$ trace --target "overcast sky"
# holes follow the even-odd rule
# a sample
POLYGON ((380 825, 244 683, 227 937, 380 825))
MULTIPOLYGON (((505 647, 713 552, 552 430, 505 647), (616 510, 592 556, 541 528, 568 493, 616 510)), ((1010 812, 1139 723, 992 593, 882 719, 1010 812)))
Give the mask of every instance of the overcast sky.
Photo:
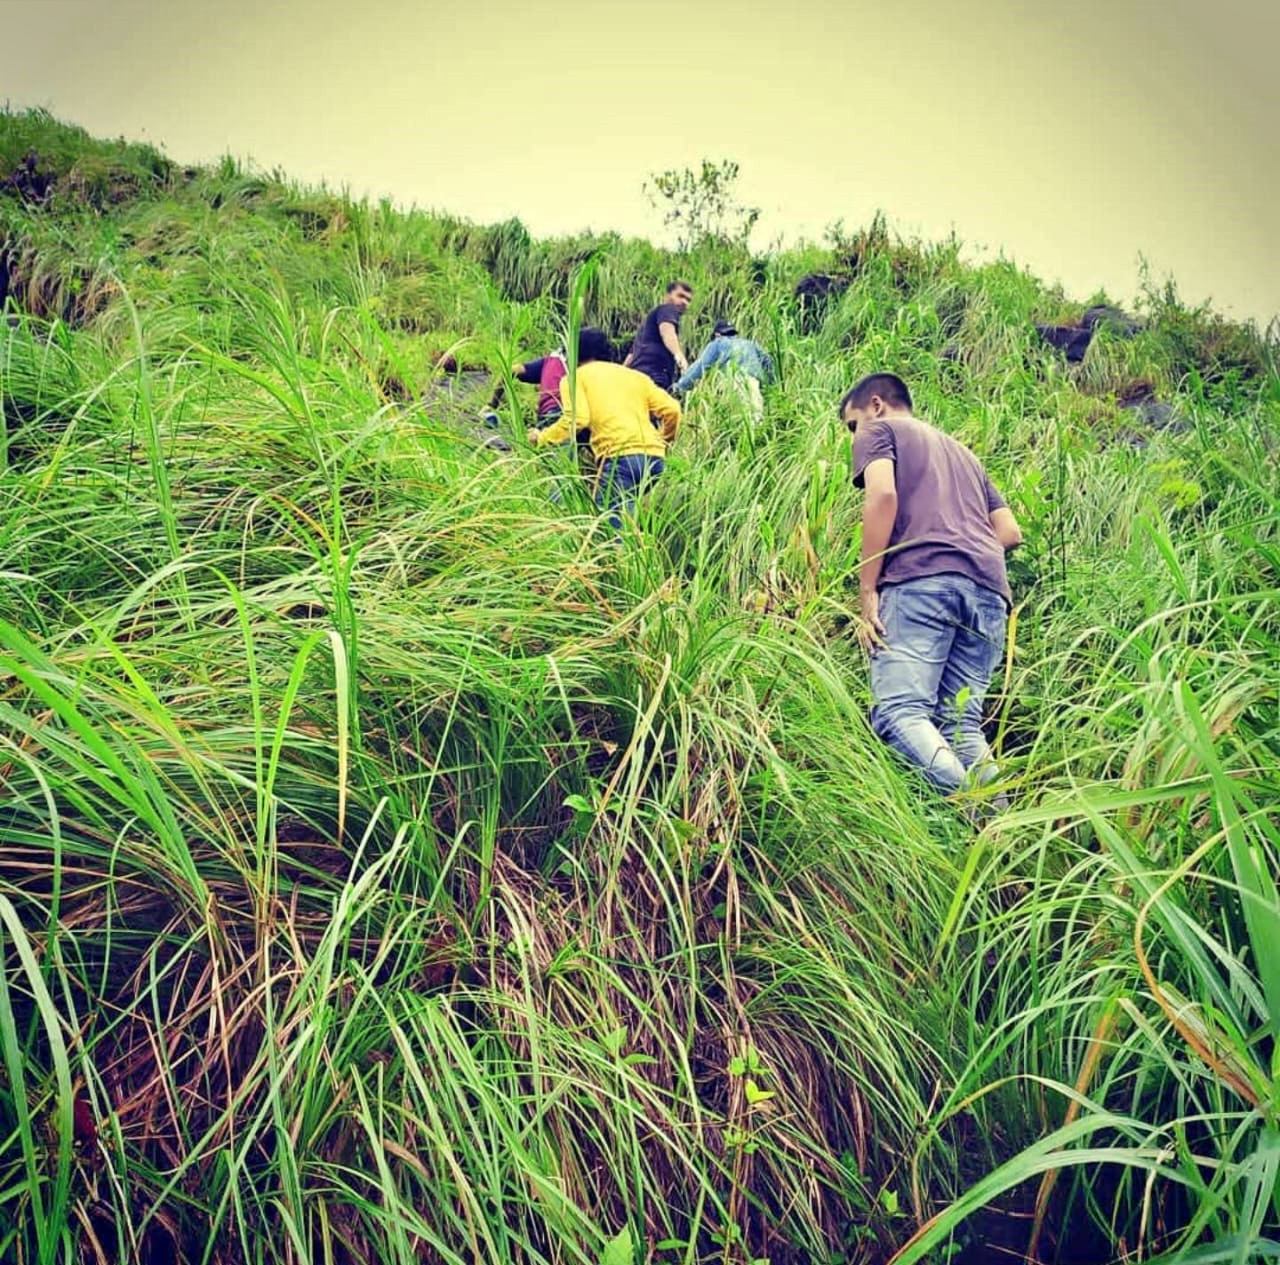
POLYGON ((98 134, 150 139, 178 161, 203 161, 228 151, 297 177, 491 221, 518 214, 536 234, 610 228, 660 237, 660 223, 640 191, 649 172, 726 156, 742 164, 741 194, 765 210, 756 240, 818 234, 837 217, 856 227, 882 207, 899 230, 935 238, 954 230, 971 248, 1004 253, 1083 300, 1101 286, 1123 302, 1136 294, 1140 254, 1158 279, 1172 273, 1185 298, 1265 322, 1280 311, 1280 69, 1280 4, 1275 0, 830 0, 788 5, 711 1, 454 0, 0 0, 4 50, 0 95, 14 105, 42 105, 98 134))

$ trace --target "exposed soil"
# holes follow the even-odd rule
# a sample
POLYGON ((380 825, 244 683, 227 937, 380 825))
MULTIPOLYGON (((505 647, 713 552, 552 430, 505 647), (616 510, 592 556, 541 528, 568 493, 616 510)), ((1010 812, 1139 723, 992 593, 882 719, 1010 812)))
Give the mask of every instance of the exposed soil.
POLYGON ((0 192, 7 192, 15 194, 28 204, 42 207, 50 201, 56 181, 56 174, 47 168, 41 166, 42 160, 39 154, 31 149, 10 174, 0 184, 0 192))
POLYGON ((41 320, 58 319, 73 327, 82 327, 99 315, 119 293, 118 284, 108 276, 86 266, 72 266, 60 271, 42 268, 43 259, 37 248, 29 242, 10 242, 3 249, 3 292, 0 298, 9 297, 25 312, 41 320))

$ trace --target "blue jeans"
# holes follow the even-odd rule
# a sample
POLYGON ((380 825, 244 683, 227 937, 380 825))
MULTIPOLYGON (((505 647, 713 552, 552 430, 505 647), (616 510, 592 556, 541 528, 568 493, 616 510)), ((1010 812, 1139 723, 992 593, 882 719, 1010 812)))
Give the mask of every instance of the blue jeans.
POLYGON ((948 573, 887 585, 880 590, 879 612, 886 631, 887 648, 878 648, 871 658, 870 677, 874 703, 870 720, 875 733, 921 771, 932 784, 948 795, 964 786, 989 782, 998 772, 980 725, 985 694, 1003 654, 1007 614, 1004 597, 962 575, 948 573), (967 690, 963 706, 957 707, 956 698, 967 690))
POLYGON ((616 531, 621 529, 621 514, 633 515, 640 492, 664 472, 664 462, 661 458, 639 454, 604 459, 599 467, 595 500, 598 508, 611 510, 609 522, 616 531))

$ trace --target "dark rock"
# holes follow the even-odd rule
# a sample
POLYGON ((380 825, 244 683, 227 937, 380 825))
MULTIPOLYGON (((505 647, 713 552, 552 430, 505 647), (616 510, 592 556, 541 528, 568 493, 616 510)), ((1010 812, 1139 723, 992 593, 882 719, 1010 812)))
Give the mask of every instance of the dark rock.
POLYGON ((794 293, 796 298, 802 301, 825 300, 842 292, 850 284, 847 280, 824 274, 810 274, 797 283, 794 293))
POLYGON ((1086 329, 1074 326, 1053 326, 1036 324, 1036 330, 1050 345, 1063 352, 1069 362, 1076 363, 1082 361, 1092 338, 1093 328, 1086 329))
POLYGON ((793 292, 800 309, 800 326, 805 333, 814 332, 820 324, 830 302, 848 288, 850 282, 849 278, 820 274, 811 274, 801 279, 793 292))
POLYGON ((1117 308, 1107 305, 1095 305, 1086 309, 1080 319, 1079 326, 1092 332, 1102 326, 1119 337, 1130 338, 1137 334, 1142 328, 1140 323, 1117 308))
POLYGON ((1094 305, 1084 311, 1077 325, 1036 325, 1036 329, 1045 340, 1064 354, 1069 362, 1078 363, 1083 359, 1094 333, 1102 327, 1119 337, 1130 338, 1140 331, 1142 325, 1119 309, 1108 305, 1094 305))
POLYGON ((1165 431, 1174 434, 1186 433, 1192 429, 1191 421, 1177 412, 1172 405, 1156 400, 1148 400, 1125 406, 1125 410, 1136 419, 1152 429, 1165 431))
POLYGON ((1125 429, 1116 437, 1135 451, 1147 448, 1154 430, 1172 434, 1185 434, 1194 429, 1192 421, 1176 411, 1173 405, 1154 399, 1154 392, 1149 390, 1145 393, 1132 389, 1119 399, 1123 413, 1140 425, 1141 429, 1125 429))

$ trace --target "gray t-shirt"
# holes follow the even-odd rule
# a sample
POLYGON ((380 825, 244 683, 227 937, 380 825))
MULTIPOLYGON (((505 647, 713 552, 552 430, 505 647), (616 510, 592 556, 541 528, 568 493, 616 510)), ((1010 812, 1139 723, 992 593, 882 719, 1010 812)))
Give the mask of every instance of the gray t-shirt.
POLYGON ((853 449, 854 484, 862 488, 866 466, 877 458, 893 460, 898 501, 897 513, 880 574, 881 586, 942 573, 959 573, 1011 600, 1004 551, 991 526, 990 514, 1006 505, 975 455, 964 445, 928 423, 915 418, 893 418, 860 423, 855 431, 853 449))

